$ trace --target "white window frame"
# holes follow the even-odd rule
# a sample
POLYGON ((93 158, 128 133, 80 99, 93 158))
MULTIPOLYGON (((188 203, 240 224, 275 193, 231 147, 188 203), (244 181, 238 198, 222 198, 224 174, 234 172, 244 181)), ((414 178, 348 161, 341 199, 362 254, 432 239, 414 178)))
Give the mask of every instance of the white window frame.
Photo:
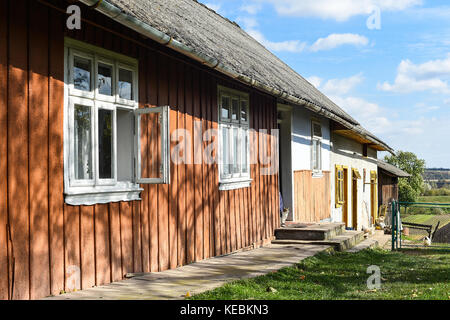
POLYGON ((155 183, 169 183, 170 164, 169 153, 169 107, 162 107, 138 109, 138 60, 75 40, 65 37, 64 85, 64 184, 65 202, 70 205, 89 205, 112 202, 140 200, 140 193, 143 189, 138 184, 155 183), (162 168, 162 178, 140 178, 140 142, 139 119, 141 115, 147 113, 161 113, 160 118, 162 122, 161 131, 161 143, 163 159, 162 168), (74 162, 74 105, 84 105, 90 107, 91 115, 92 166, 94 172, 91 180, 76 180, 74 162), (133 112, 135 119, 133 124, 135 132, 129 132, 134 141, 134 154, 129 157, 134 159, 134 163, 129 163, 134 172, 130 181, 118 181, 117 158, 117 113, 119 109, 133 112), (112 167, 113 179, 99 179, 98 130, 98 113, 101 108, 113 111, 112 138, 113 142, 112 151, 112 167), (91 60, 91 91, 87 92, 75 89, 73 82, 73 61, 74 55, 91 60), (119 67, 133 72, 133 100, 126 100, 118 96, 118 77, 119 67), (103 95, 98 92, 98 63, 103 63, 112 66, 112 96, 103 95), (137 175, 139 167, 139 176, 137 175))
POLYGON ((221 86, 218 86, 219 134, 218 144, 219 168, 219 190, 229 190, 247 187, 249 187, 252 180, 250 176, 250 155, 249 118, 250 106, 249 95, 246 93, 221 86), (229 133, 228 137, 229 141, 229 156, 234 156, 234 152, 238 152, 239 157, 238 161, 239 169, 239 173, 234 172, 231 162, 229 165, 229 174, 225 175, 223 172, 224 166, 223 144, 222 131, 225 128, 229 129, 229 133), (229 118, 222 118, 222 96, 229 97, 229 118), (244 99, 247 103, 246 109, 247 117, 247 121, 241 121, 241 102, 244 99), (237 120, 232 119, 233 110, 232 103, 233 99, 238 99, 238 109, 237 120), (246 154, 242 154, 243 139, 245 130, 247 133, 247 150, 246 154), (234 141, 234 130, 238 129, 238 150, 234 150, 235 146, 234 141), (246 172, 243 171, 242 165, 244 162, 244 156, 246 159, 246 172))
POLYGON ((169 118, 170 110, 169 106, 164 106, 160 107, 137 109, 135 111, 135 126, 136 130, 135 135, 135 144, 138 148, 135 148, 135 155, 136 163, 135 161, 136 182, 144 184, 158 183, 163 184, 170 184, 170 148, 169 143, 164 143, 169 141, 169 118), (161 143, 162 147, 161 158, 161 166, 160 170, 161 176, 160 178, 148 178, 142 177, 141 170, 141 149, 139 141, 141 135, 140 120, 142 115, 147 114, 151 114, 154 113, 160 113, 158 120, 161 126, 161 143))
POLYGON ((322 169, 323 171, 322 156, 322 144, 323 134, 320 136, 316 136, 314 133, 314 125, 317 125, 321 127, 321 132, 323 132, 321 122, 316 120, 312 120, 311 123, 311 168, 313 175, 313 177, 322 177, 323 174, 322 169), (318 146, 319 153, 316 152, 316 159, 315 159, 314 158, 314 153, 318 150, 314 150, 315 146, 315 142, 318 146), (315 168, 314 167, 314 163, 315 163, 314 159, 319 166, 319 169, 315 168))

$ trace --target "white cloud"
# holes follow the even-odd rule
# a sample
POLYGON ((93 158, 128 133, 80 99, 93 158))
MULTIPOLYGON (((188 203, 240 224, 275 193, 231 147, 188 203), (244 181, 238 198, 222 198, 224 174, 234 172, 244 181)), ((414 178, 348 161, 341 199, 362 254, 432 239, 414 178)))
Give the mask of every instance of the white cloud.
POLYGON ((361 83, 362 83, 364 79, 361 73, 347 78, 337 79, 333 79, 329 80, 322 86, 322 90, 327 94, 334 95, 342 95, 346 94, 356 86, 361 83))
POLYGON ((407 9, 407 8, 422 4, 423 0, 338 0, 281 0, 258 0, 260 1, 269 2, 273 4, 276 10, 280 15, 302 17, 318 17, 324 19, 332 19, 338 21, 347 21, 350 17, 358 15, 368 15, 372 13, 374 8, 378 8, 382 11, 397 11, 407 9))
POLYGON ((262 7, 260 4, 256 3, 248 3, 250 4, 245 4, 240 7, 240 10, 252 15, 254 15, 258 13, 261 9, 262 7))
POLYGON ((256 30, 250 30, 252 29, 248 30, 247 29, 247 33, 263 45, 269 50, 277 52, 283 51, 297 53, 304 51, 307 46, 307 44, 298 40, 292 40, 277 42, 273 42, 266 39, 262 33, 256 30))
POLYGON ((343 34, 331 34, 324 38, 319 38, 309 49, 314 52, 333 49, 340 46, 345 45, 364 46, 368 44, 369 42, 367 38, 363 36, 356 34, 347 33, 343 34))
POLYGON ((248 31, 249 30, 256 30, 257 26, 259 25, 257 19, 254 17, 244 17, 240 16, 238 17, 237 17, 236 21, 243 26, 244 29, 248 31))
POLYGON ((331 79, 325 82, 320 78, 316 76, 312 76, 306 79, 310 82, 317 88, 319 89, 327 95, 334 96, 338 95, 341 96, 350 92, 356 86, 364 81, 364 76, 360 73, 347 78, 343 78, 331 79))
POLYGON ((322 82, 322 79, 319 77, 315 76, 311 76, 311 77, 305 79, 309 82, 314 86, 317 88, 319 88, 322 82))
POLYGON ((393 84, 386 82, 377 86, 380 90, 393 92, 406 93, 424 91, 430 91, 438 93, 450 94, 450 88, 448 82, 450 78, 450 54, 448 54, 447 58, 440 60, 433 60, 420 64, 415 64, 408 60, 403 60, 399 65, 397 71, 397 75, 393 84))

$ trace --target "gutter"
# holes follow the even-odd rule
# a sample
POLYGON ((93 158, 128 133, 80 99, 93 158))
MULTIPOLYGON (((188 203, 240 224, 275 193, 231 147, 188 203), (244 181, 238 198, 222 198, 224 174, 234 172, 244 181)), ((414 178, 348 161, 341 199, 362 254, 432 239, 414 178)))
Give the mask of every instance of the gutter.
POLYGON ((360 128, 358 123, 354 123, 339 116, 305 99, 300 98, 264 84, 259 81, 238 73, 230 69, 218 60, 199 52, 193 50, 181 42, 132 16, 126 14, 118 8, 104 0, 79 0, 84 4, 135 31, 157 42, 197 61, 206 66, 234 79, 265 92, 271 95, 296 105, 303 106, 312 111, 336 122, 341 124, 362 137, 384 148, 392 154, 394 150, 374 136, 369 135, 360 128))

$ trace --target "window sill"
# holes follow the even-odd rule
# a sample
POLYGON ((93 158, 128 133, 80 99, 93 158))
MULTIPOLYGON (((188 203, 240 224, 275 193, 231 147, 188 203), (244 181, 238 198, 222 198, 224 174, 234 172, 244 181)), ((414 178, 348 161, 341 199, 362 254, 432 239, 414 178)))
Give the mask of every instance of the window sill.
POLYGON ((312 176, 314 178, 322 178, 323 176, 323 172, 321 171, 313 171, 312 176))
POLYGON ((221 182, 219 184, 219 189, 220 191, 233 190, 237 189, 250 187, 252 180, 250 179, 246 179, 244 180, 227 181, 221 182))
POLYGON ((74 188, 68 192, 65 193, 65 203, 69 205, 85 205, 104 204, 113 202, 128 201, 141 200, 140 192, 144 190, 137 185, 132 187, 127 188, 99 187, 87 188, 89 187, 79 188, 74 188))

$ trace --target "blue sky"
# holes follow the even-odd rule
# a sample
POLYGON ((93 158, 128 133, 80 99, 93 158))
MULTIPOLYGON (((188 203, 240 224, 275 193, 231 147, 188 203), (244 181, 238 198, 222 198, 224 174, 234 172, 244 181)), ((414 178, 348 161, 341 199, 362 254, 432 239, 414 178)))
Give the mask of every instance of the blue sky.
POLYGON ((412 151, 426 161, 427 167, 450 167, 450 2, 440 0, 238 0, 202 0, 202 2, 222 15, 236 22, 245 30, 354 117, 366 128, 397 150, 412 151))

